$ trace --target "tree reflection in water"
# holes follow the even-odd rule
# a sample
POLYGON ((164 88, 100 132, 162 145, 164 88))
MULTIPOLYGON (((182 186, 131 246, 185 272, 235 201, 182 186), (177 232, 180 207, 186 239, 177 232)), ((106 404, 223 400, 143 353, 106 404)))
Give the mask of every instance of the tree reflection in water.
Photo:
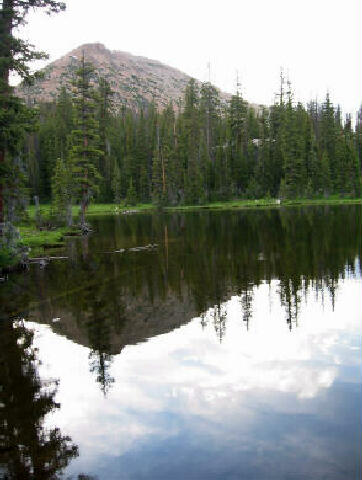
POLYGON ((61 406, 54 401, 58 382, 49 380, 45 383, 38 374, 38 366, 37 353, 33 346, 33 332, 24 326, 23 320, 10 321, 0 320, 0 455, 0 479, 31 479, 38 480, 55 479, 74 457, 78 456, 78 447, 74 445, 69 437, 62 434, 58 428, 46 429, 43 425, 45 415, 61 406))

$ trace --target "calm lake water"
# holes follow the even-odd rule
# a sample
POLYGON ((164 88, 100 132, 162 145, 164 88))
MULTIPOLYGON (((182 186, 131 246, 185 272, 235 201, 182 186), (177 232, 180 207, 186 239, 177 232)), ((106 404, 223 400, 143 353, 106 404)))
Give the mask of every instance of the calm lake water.
POLYGON ((348 480, 361 478, 361 317, 361 206, 338 206, 223 212, 176 213, 161 215, 138 215, 93 218, 95 232, 88 238, 69 239, 65 249, 55 254, 66 258, 54 260, 44 267, 36 265, 0 285, 1 314, 0 335, 0 479, 143 479, 348 480))

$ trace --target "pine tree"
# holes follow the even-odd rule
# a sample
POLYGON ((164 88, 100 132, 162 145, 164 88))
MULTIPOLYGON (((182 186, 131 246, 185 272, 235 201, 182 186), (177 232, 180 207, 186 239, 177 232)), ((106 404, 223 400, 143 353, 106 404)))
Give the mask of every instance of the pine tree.
POLYGON ((72 167, 72 171, 74 182, 74 190, 76 198, 80 199, 81 209, 81 228, 85 229, 86 222, 85 217, 87 208, 91 199, 98 190, 97 183, 100 177, 96 166, 103 154, 99 147, 100 138, 98 133, 99 127, 95 114, 96 105, 95 98, 95 91, 92 81, 94 74, 94 67, 88 62, 86 62, 83 54, 79 67, 76 72, 76 77, 73 83, 74 107, 75 117, 74 121, 75 129, 72 131, 71 136, 69 156, 72 167))
POLYGON ((166 195, 164 173, 164 169, 162 163, 162 155, 159 144, 155 149, 153 157, 152 184, 152 200, 157 206, 162 207, 166 202, 166 195))
POLYGON ((126 204, 131 206, 136 205, 137 201, 137 196, 136 191, 134 186, 132 177, 131 177, 129 182, 129 186, 127 191, 126 200, 126 204))
POLYGON ((330 192, 331 188, 331 183, 332 185, 331 179, 330 164, 328 154, 326 151, 323 151, 320 163, 319 187, 319 191, 325 195, 327 197, 330 192))
POLYGON ((153 184, 155 180, 162 188, 161 202, 163 206, 170 203, 176 203, 177 193, 178 171, 176 156, 175 121, 175 115, 172 103, 170 103, 158 117, 158 123, 156 130, 156 138, 155 153, 152 160, 153 166, 153 184), (156 158, 156 168, 154 164, 156 158))
POLYGON ((270 165, 272 174, 270 194, 274 197, 278 195, 280 189, 285 191, 285 178, 283 184, 283 190, 281 184, 283 172, 283 167, 289 162, 286 158, 286 153, 287 149, 286 144, 287 133, 286 130, 287 126, 286 117, 286 104, 285 79, 282 71, 280 77, 280 88, 276 100, 270 109, 270 122, 269 139, 270 165))
POLYGON ((341 145, 342 154, 339 162, 340 166, 341 189, 340 193, 351 196, 360 196, 361 192, 361 174, 354 136, 351 125, 351 119, 350 115, 347 115, 344 127, 339 137, 339 142, 341 145))
MULTIPOLYGON (((19 189, 22 184, 22 174, 15 178, 19 157, 22 141, 25 133, 33 128, 34 113, 27 108, 13 93, 13 89, 9 83, 10 73, 15 72, 22 78, 29 81, 31 77, 28 62, 38 59, 46 58, 46 54, 34 50, 29 43, 19 38, 15 37, 14 33, 18 27, 25 23, 26 17, 30 9, 44 8, 47 13, 58 12, 66 7, 64 3, 51 0, 3 0, 0 13, 0 122, 2 130, 0 140, 0 248, 8 248, 6 230, 4 220, 9 224, 10 218, 6 213, 14 209, 6 206, 7 198, 22 198, 21 194, 17 195, 16 190, 9 192, 9 184, 19 189), (4 199, 5 187, 9 196, 4 199)), ((14 230, 11 225, 10 231, 14 230)))
POLYGON ((36 178, 32 178, 33 182, 32 186, 33 190, 33 195, 39 196, 41 200, 49 201, 51 197, 51 179, 55 164, 55 159, 59 157, 57 145, 58 147, 57 127, 55 117, 55 105, 40 105, 40 112, 39 117, 40 121, 39 130, 37 133, 38 141, 38 148, 36 153, 37 163, 37 167, 36 178))
POLYGON ((184 148, 185 162, 185 199, 187 203, 199 203, 202 196, 202 181, 200 169, 200 130, 199 107, 199 92, 195 80, 191 79, 188 84, 185 91, 185 106, 183 114, 183 124, 184 130, 182 139, 184 148))
POLYGON ((269 195, 272 187, 272 174, 270 166, 270 158, 269 119, 267 110, 263 107, 259 120, 259 130, 258 141, 257 158, 255 172, 255 181, 263 195, 269 195))
POLYGON ((112 182, 112 190, 114 197, 114 204, 119 205, 121 201, 121 171, 119 166, 117 162, 115 162, 113 171, 112 182))
POLYGON ((245 193, 249 181, 247 163, 248 138, 247 127, 247 106, 239 91, 234 95, 232 96, 227 113, 228 133, 228 137, 227 141, 230 173, 233 184, 232 190, 239 194, 245 193))
POLYGON ((286 195, 290 198, 294 198, 303 195, 307 181, 306 157, 305 131, 306 126, 305 117, 305 112, 303 106, 299 103, 295 108, 289 100, 286 109, 286 131, 284 149, 284 155, 283 174, 285 182, 285 189, 286 195))
POLYGON ((65 222, 69 228, 72 224, 72 204, 73 186, 71 165, 69 165, 69 161, 66 161, 62 158, 58 158, 55 165, 54 174, 52 178, 52 204, 54 212, 60 220, 65 222))
POLYGON ((215 151, 214 147, 218 132, 220 117, 220 99, 218 90, 209 82, 206 82, 201 85, 200 96, 200 118, 206 146, 206 150, 205 153, 213 164, 215 160, 215 151))
POLYGON ((56 152, 56 158, 67 158, 69 147, 69 138, 74 126, 73 124, 74 118, 73 105, 71 92, 64 87, 62 87, 57 97, 56 101, 54 119, 55 126, 56 152))
POLYGON ((183 204, 185 199, 184 173, 186 162, 185 142, 184 133, 184 121, 183 116, 179 114, 175 119, 173 124, 174 140, 174 159, 173 172, 172 172, 174 184, 173 186, 174 190, 173 194, 174 196, 174 204, 183 204))
POLYGON ((98 83, 98 87, 95 98, 96 100, 96 116, 99 127, 99 134, 100 140, 99 147, 103 154, 99 156, 97 168, 102 178, 99 197, 101 201, 107 201, 111 200, 111 185, 112 163, 112 157, 110 137, 110 132, 111 122, 114 106, 113 96, 114 94, 108 81, 104 78, 100 76, 98 83))
POLYGON ((307 181, 305 194, 306 198, 310 198, 318 193, 319 187, 318 181, 320 169, 318 158, 318 152, 317 141, 315 132, 313 128, 313 119, 310 115, 308 118, 308 124, 306 128, 305 134, 306 138, 306 159, 307 181))
POLYGON ((322 151, 327 153, 330 176, 330 183, 325 190, 331 193, 338 192, 340 188, 340 180, 339 175, 338 160, 336 157, 336 150, 337 132, 335 110, 330 99, 329 93, 327 93, 325 102, 322 104, 319 129, 320 129, 320 147, 322 151))
POLYGON ((137 168, 135 160, 134 162, 135 154, 135 136, 136 138, 135 129, 136 127, 135 122, 134 115, 131 111, 127 111, 124 117, 124 123, 123 128, 124 128, 123 151, 124 152, 122 158, 123 158, 124 180, 122 180, 124 187, 124 194, 127 199, 127 194, 131 181, 132 183, 132 192, 134 192, 135 198, 135 203, 137 200, 137 193, 134 186, 134 180, 137 176, 137 168))
POLYGON ((355 130, 355 141, 357 153, 359 160, 359 172, 362 172, 362 105, 361 105, 357 113, 357 118, 355 130))
POLYGON ((135 176, 137 183, 138 198, 142 202, 148 202, 150 198, 149 186, 150 182, 148 168, 147 142, 146 121, 143 109, 141 109, 138 120, 138 124, 136 130, 134 157, 136 169, 135 176))

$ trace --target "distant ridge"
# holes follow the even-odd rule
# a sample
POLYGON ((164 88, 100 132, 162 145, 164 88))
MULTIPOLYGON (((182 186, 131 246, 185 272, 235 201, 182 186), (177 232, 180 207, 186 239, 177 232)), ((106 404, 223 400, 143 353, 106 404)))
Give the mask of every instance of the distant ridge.
MULTIPOLYGON (((43 78, 36 81, 34 85, 30 87, 20 85, 16 90, 18 95, 25 99, 30 104, 35 104, 41 102, 48 102, 55 99, 60 87, 69 85, 77 63, 77 59, 81 58, 83 51, 87 61, 92 62, 97 72, 109 81, 114 92, 114 99, 117 106, 126 105, 133 109, 137 109, 141 105, 149 104, 153 99, 160 110, 171 101, 176 102, 182 97, 186 86, 191 77, 175 68, 166 65, 158 61, 120 51, 112 51, 108 49, 101 43, 91 43, 82 45, 63 56, 59 59, 52 62, 41 70, 44 74, 43 78)), ((225 101, 230 98, 229 94, 220 92, 221 98, 225 101)))

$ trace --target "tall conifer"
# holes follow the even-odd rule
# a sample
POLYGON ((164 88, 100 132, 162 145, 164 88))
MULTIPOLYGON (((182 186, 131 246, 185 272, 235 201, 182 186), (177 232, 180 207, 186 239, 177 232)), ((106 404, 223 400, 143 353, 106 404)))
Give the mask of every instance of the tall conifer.
POLYGON ((75 118, 74 123, 75 127, 71 134, 70 150, 69 154, 72 166, 72 171, 75 187, 75 195, 79 199, 81 207, 81 226, 84 230, 86 223, 85 217, 87 208, 91 199, 98 189, 98 185, 99 175, 97 165, 103 154, 99 147, 100 139, 98 132, 100 127, 95 115, 96 105, 96 101, 94 85, 92 84, 94 76, 94 68, 90 63, 86 61, 83 54, 73 82, 73 91, 75 118))

